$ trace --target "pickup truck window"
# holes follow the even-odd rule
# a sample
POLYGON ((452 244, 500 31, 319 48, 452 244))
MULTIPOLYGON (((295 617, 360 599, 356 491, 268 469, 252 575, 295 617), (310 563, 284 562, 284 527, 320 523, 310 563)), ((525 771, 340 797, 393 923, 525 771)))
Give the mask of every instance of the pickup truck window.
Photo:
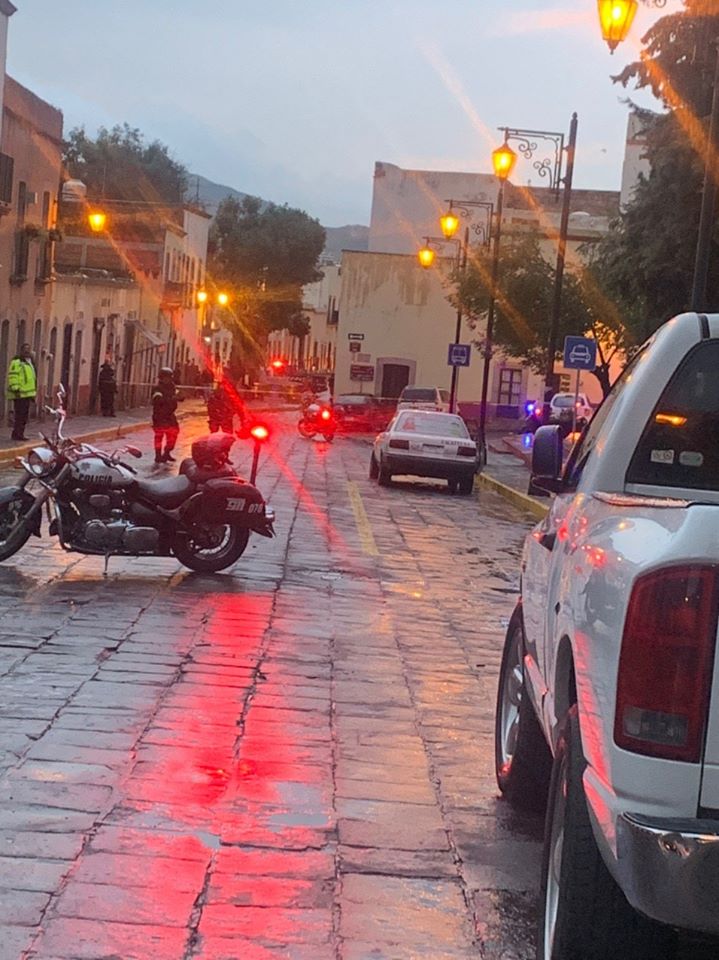
POLYGON ((665 389, 643 433, 627 472, 626 483, 719 491, 719 340, 708 340, 698 345, 687 354, 665 389))

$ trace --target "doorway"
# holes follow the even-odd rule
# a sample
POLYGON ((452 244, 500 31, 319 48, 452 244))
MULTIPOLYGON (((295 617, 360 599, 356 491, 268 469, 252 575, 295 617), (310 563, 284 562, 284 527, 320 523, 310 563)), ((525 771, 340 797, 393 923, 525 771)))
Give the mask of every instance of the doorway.
POLYGON ((92 338, 92 346, 90 380, 89 412, 94 415, 98 392, 98 379, 99 375, 103 333, 105 322, 104 318, 94 318, 93 323, 92 338))
POLYGON ((83 334, 82 330, 78 330, 75 335, 75 343, 72 368, 72 386, 71 390, 72 412, 76 414, 80 412, 80 379, 82 356, 82 348, 83 334))
POLYGON ((73 327, 72 323, 66 323, 63 332, 63 339, 62 356, 60 370, 60 379, 65 389, 69 391, 70 387, 70 380, 73 338, 73 327))
POLYGON ((386 398, 395 399, 399 397, 403 389, 409 384, 411 371, 409 365, 405 363, 388 362, 382 364, 381 387, 381 397, 386 398))

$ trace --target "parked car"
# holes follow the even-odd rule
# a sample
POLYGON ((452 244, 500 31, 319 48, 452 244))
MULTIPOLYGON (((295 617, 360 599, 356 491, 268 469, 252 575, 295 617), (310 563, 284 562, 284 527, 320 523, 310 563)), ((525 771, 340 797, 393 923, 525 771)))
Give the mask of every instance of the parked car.
POLYGON ((496 718, 496 772, 500 789, 511 804, 541 808, 547 801, 538 956, 547 960, 622 958, 641 960, 673 957, 674 927, 719 936, 719 657, 715 657, 719 612, 719 317, 685 313, 662 327, 629 364, 562 467, 561 428, 546 425, 535 433, 532 486, 557 494, 546 517, 527 538, 522 558, 521 599, 509 623, 500 674, 496 718))
MULTIPOLYGON (((557 393, 552 398, 550 404, 550 423, 557 423, 568 428, 567 433, 571 429, 574 415, 575 393, 557 393)), ((585 394, 579 393, 576 400, 576 424, 578 429, 583 429, 592 417, 594 411, 585 394)))
POLYGON ((472 493, 475 473, 480 469, 480 451, 476 442, 472 440, 463 419, 457 415, 421 410, 401 410, 386 430, 376 438, 371 458, 369 475, 371 479, 377 479, 380 485, 389 485, 393 475, 408 475, 446 479, 451 492, 467 496, 472 493))
POLYGON ((352 431, 373 433, 382 430, 386 427, 394 412, 394 403, 388 409, 387 404, 370 394, 344 394, 337 397, 334 404, 334 409, 339 428, 348 432, 352 431))
POLYGON ((449 392, 435 387, 426 387, 406 386, 401 393, 397 405, 397 409, 421 409, 445 412, 449 411, 449 392))

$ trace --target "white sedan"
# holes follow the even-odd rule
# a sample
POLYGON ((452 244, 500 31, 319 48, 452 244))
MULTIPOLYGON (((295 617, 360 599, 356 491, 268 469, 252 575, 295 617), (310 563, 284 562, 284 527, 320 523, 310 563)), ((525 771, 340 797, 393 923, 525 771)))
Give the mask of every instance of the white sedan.
POLYGON ((399 412, 385 431, 376 438, 371 458, 369 475, 371 479, 377 479, 380 485, 388 485, 393 475, 406 475, 446 479, 451 491, 467 496, 472 493, 475 475, 479 466, 479 453, 477 445, 471 438, 463 419, 456 415, 429 411, 405 410, 399 412))

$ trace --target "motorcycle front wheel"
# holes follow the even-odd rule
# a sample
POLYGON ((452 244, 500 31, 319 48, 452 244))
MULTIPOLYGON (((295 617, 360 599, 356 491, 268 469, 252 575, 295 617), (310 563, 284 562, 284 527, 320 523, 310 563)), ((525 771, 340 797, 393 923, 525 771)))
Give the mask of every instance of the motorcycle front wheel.
POLYGON ((177 534, 172 547, 173 554, 183 565, 196 572, 207 573, 219 572, 231 566, 241 557, 248 545, 250 531, 245 528, 219 524, 203 526, 196 538, 186 534, 177 534))
POLYGON ((22 519, 30 506, 19 499, 0 505, 0 562, 4 561, 19 551, 25 545, 32 532, 26 527, 22 527, 22 519))
POLYGON ((305 419, 301 419, 298 423, 298 430, 301 436, 306 439, 311 439, 315 436, 315 431, 305 419))

